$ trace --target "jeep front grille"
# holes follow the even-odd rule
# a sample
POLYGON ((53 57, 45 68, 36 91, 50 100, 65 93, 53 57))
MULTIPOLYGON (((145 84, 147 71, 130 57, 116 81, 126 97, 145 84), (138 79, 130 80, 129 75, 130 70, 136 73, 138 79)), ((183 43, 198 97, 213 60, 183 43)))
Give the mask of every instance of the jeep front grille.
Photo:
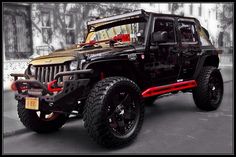
MULTIPOLYGON (((41 66, 36 66, 35 79, 43 83, 45 83, 49 82, 53 80, 55 75, 59 72, 61 72, 68 71, 69 69, 69 65, 65 64, 63 65, 57 65, 41 66)), ((58 82, 62 82, 63 81, 60 77, 58 82)))

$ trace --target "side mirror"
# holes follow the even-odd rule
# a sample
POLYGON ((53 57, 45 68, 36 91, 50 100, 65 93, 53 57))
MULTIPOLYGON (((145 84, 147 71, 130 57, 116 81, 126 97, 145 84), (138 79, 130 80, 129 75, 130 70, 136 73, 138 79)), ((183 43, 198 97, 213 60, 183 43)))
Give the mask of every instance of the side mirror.
POLYGON ((154 32, 152 33, 152 37, 151 41, 154 43, 163 43, 168 41, 167 32, 165 31, 157 31, 159 32, 154 32))

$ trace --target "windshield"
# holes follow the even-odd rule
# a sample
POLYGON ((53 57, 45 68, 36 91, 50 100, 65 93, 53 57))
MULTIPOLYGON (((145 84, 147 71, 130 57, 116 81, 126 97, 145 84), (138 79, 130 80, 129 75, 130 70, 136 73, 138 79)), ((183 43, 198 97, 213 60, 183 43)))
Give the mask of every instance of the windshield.
POLYGON ((118 44, 143 44, 144 40, 144 35, 146 23, 146 19, 138 17, 140 18, 138 18, 128 19, 110 22, 108 23, 102 23, 95 26, 90 26, 90 29, 86 39, 86 43, 95 42, 101 46, 104 47, 111 46, 109 42, 113 41, 115 45, 118 44))

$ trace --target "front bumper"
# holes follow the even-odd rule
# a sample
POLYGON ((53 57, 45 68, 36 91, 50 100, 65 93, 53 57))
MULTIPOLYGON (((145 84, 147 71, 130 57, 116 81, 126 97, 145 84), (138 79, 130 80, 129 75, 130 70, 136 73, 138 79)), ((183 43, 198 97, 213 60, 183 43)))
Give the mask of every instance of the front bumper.
MULTIPOLYGON (((15 80, 14 82, 14 86, 17 92, 15 95, 15 99, 19 101, 21 101, 25 99, 25 97, 35 97, 39 98, 39 101, 45 104, 59 104, 66 103, 71 101, 72 103, 76 98, 81 97, 83 97, 83 92, 85 88, 86 88, 90 81, 89 75, 93 74, 93 69, 87 69, 85 70, 70 71, 64 72, 60 72, 55 75, 54 79, 51 83, 45 84, 42 83, 37 80, 33 79, 30 79, 29 75, 21 74, 11 74, 11 76, 13 76, 15 80), (58 78, 65 76, 69 76, 67 75, 73 75, 77 77, 78 79, 64 81, 62 87, 57 87, 57 84, 53 84, 58 80, 58 78), (26 79, 17 79, 20 77, 24 77, 26 79), (84 75, 83 78, 80 78, 80 75, 84 75), (59 89, 60 90, 55 90, 55 89, 59 89)), ((39 105, 42 106, 46 106, 44 105, 39 105)))

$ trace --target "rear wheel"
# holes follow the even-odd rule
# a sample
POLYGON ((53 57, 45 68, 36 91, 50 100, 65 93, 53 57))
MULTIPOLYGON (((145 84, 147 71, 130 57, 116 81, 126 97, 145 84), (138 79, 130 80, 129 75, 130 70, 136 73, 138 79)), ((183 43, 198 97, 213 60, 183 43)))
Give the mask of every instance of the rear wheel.
POLYGON ((38 111, 25 109, 25 104, 23 101, 19 101, 18 103, 17 112, 18 110, 18 115, 22 123, 28 128, 36 132, 41 133, 45 133, 52 132, 57 130, 63 126, 67 120, 69 116, 65 114, 53 112, 38 111))
POLYGON ((206 66, 205 68, 204 66, 197 80, 197 86, 194 90, 193 88, 193 96, 195 103, 198 108, 202 110, 209 111, 215 110, 220 106, 223 96, 223 80, 220 72, 217 68, 210 66, 206 66))
POLYGON ((128 143, 134 140, 141 128, 144 116, 144 106, 142 102, 141 92, 137 85, 132 81, 126 78, 122 77, 112 77, 101 80, 97 83, 91 91, 89 95, 85 106, 84 115, 84 124, 87 129, 90 136, 99 144, 103 145, 107 147, 117 147, 128 143))

